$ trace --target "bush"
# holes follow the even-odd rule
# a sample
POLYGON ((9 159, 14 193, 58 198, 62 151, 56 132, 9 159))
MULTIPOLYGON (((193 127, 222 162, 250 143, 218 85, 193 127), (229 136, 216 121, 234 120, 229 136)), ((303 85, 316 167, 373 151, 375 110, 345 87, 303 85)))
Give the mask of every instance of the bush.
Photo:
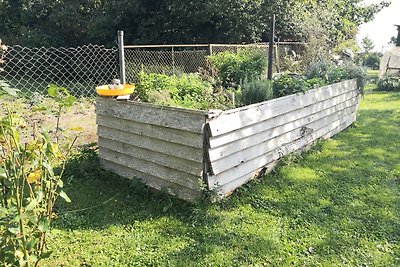
POLYGON ((273 98, 273 95, 272 82, 267 80, 257 80, 256 79, 249 81, 245 80, 245 81, 241 86, 241 91, 239 95, 238 93, 238 100, 241 105, 248 105, 250 104, 262 102, 273 98))
POLYGON ((378 90, 387 91, 400 91, 400 77, 392 76, 387 76, 382 79, 379 79, 377 83, 378 90))
POLYGON ((163 74, 149 73, 141 72, 139 75, 139 81, 136 85, 136 89, 139 99, 144 102, 150 102, 156 104, 167 106, 173 106, 197 109, 222 108, 228 106, 227 99, 223 97, 221 92, 213 92, 213 88, 210 82, 202 79, 198 74, 184 74, 181 76, 170 76, 163 74))
POLYGON ((308 72, 306 74, 307 78, 311 79, 314 78, 319 78, 325 80, 326 84, 331 84, 346 80, 353 79, 357 79, 358 84, 360 88, 364 87, 367 76, 367 73, 365 69, 350 62, 344 65, 339 66, 327 61, 322 61, 312 65, 308 72))
POLYGON ((292 94, 295 94, 300 92, 304 92, 310 88, 309 86, 310 86, 307 82, 305 76, 287 74, 283 74, 276 77, 273 82, 273 96, 276 98, 292 94))
POLYGON ((222 83, 230 85, 238 85, 246 79, 261 79, 263 74, 267 67, 267 59, 266 55, 262 51, 256 50, 240 50, 236 53, 228 52, 224 52, 208 57, 208 59, 213 69, 213 70, 217 72, 222 83))

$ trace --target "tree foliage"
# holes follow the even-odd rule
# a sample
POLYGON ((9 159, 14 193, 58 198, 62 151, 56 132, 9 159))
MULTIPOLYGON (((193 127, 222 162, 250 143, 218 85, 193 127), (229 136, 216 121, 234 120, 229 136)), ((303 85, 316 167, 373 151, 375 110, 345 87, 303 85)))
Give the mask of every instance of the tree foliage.
POLYGON ((114 43, 117 30, 124 30, 128 43, 233 43, 266 41, 268 36, 270 15, 275 12, 277 19, 277 36, 284 40, 308 41, 316 32, 323 35, 331 48, 343 41, 354 38, 358 26, 373 19, 374 15, 384 7, 388 5, 388 1, 383 1, 379 4, 369 5, 362 4, 362 0, 225 0, 216 1, 198 0, 98 0, 1 0, 0 5, 0 35, 5 37, 8 43, 15 43, 32 46, 45 45, 76 45, 90 42, 95 43, 110 44, 114 43))

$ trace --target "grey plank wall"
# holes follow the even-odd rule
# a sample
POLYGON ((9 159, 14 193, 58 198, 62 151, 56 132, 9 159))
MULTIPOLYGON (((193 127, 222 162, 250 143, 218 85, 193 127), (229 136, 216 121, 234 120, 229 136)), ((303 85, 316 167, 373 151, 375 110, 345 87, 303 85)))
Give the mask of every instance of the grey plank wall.
POLYGON ((207 129, 208 141, 207 153, 208 157, 208 175, 207 180, 209 189, 217 191, 221 196, 230 194, 236 188, 250 180, 261 170, 266 167, 271 168, 279 158, 292 152, 304 148, 320 138, 328 138, 344 129, 355 121, 358 104, 358 92, 356 80, 351 80, 309 91, 303 94, 288 96, 248 106, 223 112, 218 116, 208 121, 207 129))
POLYGON ((116 100, 112 98, 97 98, 96 107, 99 141, 99 154, 102 166, 126 178, 139 177, 149 186, 158 189, 165 189, 168 193, 191 202, 201 196, 203 175, 210 190, 214 190, 221 196, 229 195, 232 191, 257 175, 261 169, 271 169, 282 156, 304 148, 321 138, 328 138, 349 126, 356 118, 359 94, 355 79, 309 91, 303 94, 288 96, 228 111, 195 111, 166 107, 158 107, 150 104, 116 100))
POLYGON ((149 186, 160 190, 164 189, 169 193, 185 200, 192 201, 201 195, 201 182, 203 175, 203 160, 204 152, 203 147, 204 137, 203 133, 207 112, 189 110, 165 107, 157 107, 149 104, 126 101, 118 101, 112 98, 106 98, 98 97, 96 101, 96 108, 99 142, 99 154, 102 166, 122 176, 129 178, 137 177, 142 179, 149 186))

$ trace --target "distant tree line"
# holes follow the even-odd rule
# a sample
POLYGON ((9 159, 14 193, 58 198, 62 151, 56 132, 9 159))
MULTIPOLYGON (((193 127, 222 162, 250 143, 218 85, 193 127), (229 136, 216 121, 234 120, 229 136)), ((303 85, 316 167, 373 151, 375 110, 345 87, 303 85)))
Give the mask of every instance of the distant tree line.
POLYGON ((375 14, 388 5, 390 1, 383 1, 379 4, 363 5, 361 0, 220 0, 216 1, 208 0, 75 0, 0 0, 0 36, 9 44, 18 44, 26 46, 73 46, 90 43, 113 45, 115 42, 117 30, 124 30, 127 43, 136 44, 197 43, 234 43, 267 41, 269 29, 270 15, 275 12, 277 18, 276 31, 280 40, 305 41, 315 38, 326 43, 331 48, 349 40, 354 40, 359 25, 372 20, 375 14))

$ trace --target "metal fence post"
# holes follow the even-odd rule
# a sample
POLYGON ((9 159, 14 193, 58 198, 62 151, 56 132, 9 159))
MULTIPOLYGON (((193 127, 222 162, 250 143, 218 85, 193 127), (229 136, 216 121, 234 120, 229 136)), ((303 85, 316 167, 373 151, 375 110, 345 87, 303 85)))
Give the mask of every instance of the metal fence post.
POLYGON ((118 31, 118 41, 119 59, 120 77, 121 83, 124 84, 126 83, 125 64, 124 44, 124 32, 122 31, 118 31))
POLYGON ((273 52, 274 46, 275 28, 275 14, 272 14, 271 19, 270 27, 269 40, 269 48, 268 67, 268 79, 271 80, 272 80, 273 68, 273 58, 274 50, 273 52))

